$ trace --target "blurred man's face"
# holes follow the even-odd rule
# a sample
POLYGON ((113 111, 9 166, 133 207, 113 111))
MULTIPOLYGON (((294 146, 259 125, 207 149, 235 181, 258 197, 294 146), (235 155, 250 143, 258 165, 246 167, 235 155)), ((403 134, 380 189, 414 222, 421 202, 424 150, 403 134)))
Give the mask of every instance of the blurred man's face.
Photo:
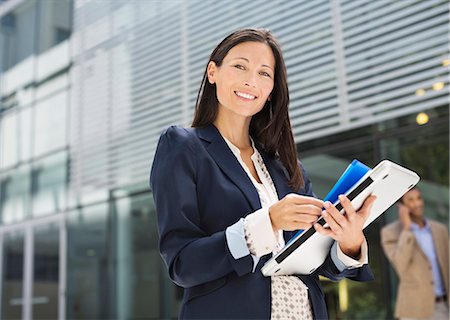
POLYGON ((424 202, 420 191, 416 189, 412 189, 412 190, 408 192, 403 196, 402 201, 403 199, 403 203, 410 211, 411 217, 414 218, 422 218, 424 214, 423 215, 424 207, 424 202))

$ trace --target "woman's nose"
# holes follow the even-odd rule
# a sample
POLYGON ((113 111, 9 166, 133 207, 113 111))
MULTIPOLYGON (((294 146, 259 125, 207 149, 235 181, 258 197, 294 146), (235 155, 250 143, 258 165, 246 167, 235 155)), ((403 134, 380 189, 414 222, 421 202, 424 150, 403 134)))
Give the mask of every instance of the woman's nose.
POLYGON ((249 73, 244 81, 244 85, 252 87, 256 87, 256 75, 252 74, 254 73, 249 73))

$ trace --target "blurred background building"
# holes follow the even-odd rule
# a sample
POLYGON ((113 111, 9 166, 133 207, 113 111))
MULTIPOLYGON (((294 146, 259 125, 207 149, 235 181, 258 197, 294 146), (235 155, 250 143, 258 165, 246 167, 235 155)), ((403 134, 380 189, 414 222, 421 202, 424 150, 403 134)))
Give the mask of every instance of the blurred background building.
MULTIPOLYGON (((0 319, 152 319, 176 317, 182 291, 169 280, 158 251, 154 206, 148 184, 148 176, 159 135, 163 128, 173 124, 189 126, 193 116, 195 99, 210 52, 225 35, 241 27, 263 27, 272 30, 281 42, 287 65, 291 97, 290 115, 300 156, 314 184, 316 193, 323 197, 350 161, 356 158, 372 166, 386 157, 420 173, 427 215, 448 224, 449 204, 449 5, 447 0, 265 0, 191 1, 133 0, 0 0, 0 319)), ((330 316, 334 319, 391 319, 397 278, 380 249, 379 236, 380 227, 398 217, 394 208, 366 229, 370 247, 370 262, 377 279, 369 284, 343 281, 338 284, 323 280, 330 316)))

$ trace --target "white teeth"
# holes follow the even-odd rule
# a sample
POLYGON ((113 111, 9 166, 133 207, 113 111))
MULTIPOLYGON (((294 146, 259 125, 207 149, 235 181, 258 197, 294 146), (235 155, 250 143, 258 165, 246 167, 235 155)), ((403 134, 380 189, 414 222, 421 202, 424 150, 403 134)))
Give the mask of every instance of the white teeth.
POLYGON ((255 96, 248 94, 236 91, 235 93, 240 97, 247 99, 251 99, 252 100, 256 98, 255 96))

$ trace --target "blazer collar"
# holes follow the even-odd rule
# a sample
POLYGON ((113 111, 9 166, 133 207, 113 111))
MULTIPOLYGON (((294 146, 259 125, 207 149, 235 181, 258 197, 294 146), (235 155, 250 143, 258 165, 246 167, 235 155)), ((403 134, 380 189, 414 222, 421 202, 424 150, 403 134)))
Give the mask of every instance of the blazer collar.
MULTIPOLYGON (((210 124, 202 128, 195 128, 199 137, 203 140, 209 143, 205 148, 217 164, 230 179, 235 184, 239 187, 249 202, 253 210, 261 209, 261 205, 258 193, 252 182, 226 143, 219 131, 213 124, 210 124)), ((282 199, 284 196, 292 191, 287 184, 287 180, 279 163, 271 157, 255 142, 256 147, 260 153, 271 176, 278 194, 279 199, 282 199)))

